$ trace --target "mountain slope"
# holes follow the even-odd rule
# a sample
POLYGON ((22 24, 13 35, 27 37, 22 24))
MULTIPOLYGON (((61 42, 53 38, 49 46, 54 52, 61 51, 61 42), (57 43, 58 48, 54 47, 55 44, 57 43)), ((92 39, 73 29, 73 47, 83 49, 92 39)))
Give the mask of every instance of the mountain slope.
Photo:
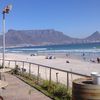
POLYGON ((100 32, 97 31, 95 32, 90 36, 86 38, 86 40, 95 41, 100 41, 100 32))
MULTIPOLYGON (((83 39, 79 39, 70 37, 64 34, 62 33, 64 32, 55 31, 57 30, 53 30, 47 29, 49 30, 9 30, 6 34, 6 46, 23 46, 38 45, 53 45, 62 44, 81 43, 87 43, 100 42, 100 33, 97 31, 90 36, 86 37, 88 38, 83 39)), ((0 47, 2 44, 2 34, 0 37, 0 47)))
POLYGON ((12 46, 20 45, 24 45, 22 44, 27 45, 25 44, 30 45, 42 45, 57 44, 72 43, 72 42, 74 39, 70 37, 65 35, 61 32, 53 30, 25 30, 19 31, 13 30, 9 30, 6 34, 6 45, 9 46, 14 45, 12 46))

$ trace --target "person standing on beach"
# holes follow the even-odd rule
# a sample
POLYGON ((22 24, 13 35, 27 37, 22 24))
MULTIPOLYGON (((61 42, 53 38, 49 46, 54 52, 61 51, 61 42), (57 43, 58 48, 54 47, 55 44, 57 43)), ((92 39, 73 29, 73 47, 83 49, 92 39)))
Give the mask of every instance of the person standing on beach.
POLYGON ((86 60, 85 55, 85 53, 83 53, 82 55, 83 57, 84 62, 86 60))
POLYGON ((97 58, 97 62, 100 63, 100 58, 98 56, 97 58))

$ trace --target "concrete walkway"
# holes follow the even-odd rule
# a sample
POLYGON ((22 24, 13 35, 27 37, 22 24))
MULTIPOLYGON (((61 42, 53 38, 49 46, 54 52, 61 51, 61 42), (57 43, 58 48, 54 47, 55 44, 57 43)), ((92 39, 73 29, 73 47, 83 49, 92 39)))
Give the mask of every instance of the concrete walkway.
POLYGON ((1 96, 3 96, 4 100, 51 100, 51 99, 47 97, 43 94, 35 89, 31 87, 25 83, 23 82, 19 79, 14 76, 10 75, 6 73, 5 75, 6 79, 6 81, 7 81, 9 85, 4 89, 1 89, 0 92, 1 96), (31 90, 31 95, 30 93, 31 90))

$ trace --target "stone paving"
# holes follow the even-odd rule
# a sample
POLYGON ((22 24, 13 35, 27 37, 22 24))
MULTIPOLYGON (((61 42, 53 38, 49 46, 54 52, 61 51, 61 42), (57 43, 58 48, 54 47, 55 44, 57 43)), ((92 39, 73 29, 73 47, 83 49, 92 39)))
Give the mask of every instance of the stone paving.
POLYGON ((11 75, 6 73, 5 75, 4 73, 6 81, 8 82, 8 86, 4 89, 1 89, 0 91, 1 93, 0 92, 1 96, 5 99, 3 100, 51 100, 51 99, 40 92, 33 88, 28 85, 19 79, 14 76, 11 75))

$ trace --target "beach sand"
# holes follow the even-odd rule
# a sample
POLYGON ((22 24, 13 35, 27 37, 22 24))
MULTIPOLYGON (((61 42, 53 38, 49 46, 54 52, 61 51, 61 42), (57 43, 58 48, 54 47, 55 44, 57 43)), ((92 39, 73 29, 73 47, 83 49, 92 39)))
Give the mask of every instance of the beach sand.
MULTIPOLYGON (((73 60, 73 58, 65 57, 63 58, 62 56, 61 58, 57 57, 56 59, 44 59, 47 57, 42 55, 41 56, 37 55, 39 56, 32 56, 24 54, 7 53, 6 53, 5 55, 5 59, 8 60, 17 60, 26 61, 34 63, 48 66, 54 68, 70 71, 75 72, 81 74, 87 75, 91 75, 91 72, 100 72, 100 64, 96 63, 88 62, 82 61, 84 60, 79 60, 74 58, 73 60), (66 63, 66 61, 69 61, 69 63, 66 63)), ((57 81, 57 77, 58 77, 58 81, 62 83, 67 84, 67 73, 55 70, 52 70, 51 73, 51 78, 53 81, 57 81), (58 72, 58 76, 56 75, 58 72)), ((40 77, 44 78, 45 79, 49 80, 49 76, 50 70, 49 68, 40 67, 39 74, 40 72, 40 77)), ((37 65, 33 65, 32 63, 31 68, 31 73, 35 75, 37 75, 38 71, 38 69, 37 65)), ((73 83, 71 82, 75 79, 80 78, 82 77, 76 75, 70 74, 69 75, 69 80, 71 85, 73 83)), ((25 70, 26 68, 28 73, 29 71, 29 64, 27 63, 25 63, 24 66, 25 70)), ((21 68, 23 67, 23 64, 21 62, 17 62, 16 64, 21 68)), ((14 62, 11 62, 10 65, 10 67, 14 68, 15 67, 15 63, 14 62)), ((9 66, 9 64, 10 63, 6 62, 6 66, 9 66)), ((2 58, 2 54, 0 54, 0 58, 2 58)))

